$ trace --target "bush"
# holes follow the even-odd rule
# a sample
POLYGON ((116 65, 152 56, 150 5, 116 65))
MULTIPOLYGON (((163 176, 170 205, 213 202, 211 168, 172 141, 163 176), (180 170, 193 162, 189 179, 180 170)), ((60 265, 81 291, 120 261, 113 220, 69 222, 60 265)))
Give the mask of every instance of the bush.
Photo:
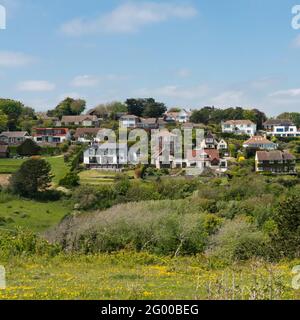
POLYGON ((77 173, 75 172, 70 172, 66 174, 66 176, 59 181, 59 185, 67 188, 71 188, 79 186, 80 179, 77 173))
POLYGON ((40 146, 37 145, 34 141, 30 139, 26 139, 21 145, 17 147, 17 153, 21 156, 30 156, 39 155, 39 154, 41 150, 40 146))
POLYGON ((210 239, 210 246, 207 252, 209 256, 223 260, 225 262, 232 263, 236 261, 247 260, 256 257, 264 257, 267 253, 267 237, 245 218, 243 217, 239 217, 232 220, 226 221, 217 234, 213 235, 210 239))
POLYGON ((48 255, 53 256, 59 253, 61 249, 60 246, 50 244, 46 241, 42 239, 32 232, 23 229, 19 229, 14 232, 6 231, 1 231, 0 236, 0 258, 5 259, 12 257, 19 256, 48 255))

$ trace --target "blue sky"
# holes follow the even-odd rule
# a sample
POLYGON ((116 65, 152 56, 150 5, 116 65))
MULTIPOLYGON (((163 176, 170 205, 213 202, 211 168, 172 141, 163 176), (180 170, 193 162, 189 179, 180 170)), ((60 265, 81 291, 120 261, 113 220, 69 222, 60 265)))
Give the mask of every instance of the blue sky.
POLYGON ((300 32, 291 27, 292 7, 297 4, 297 0, 191 0, 165 1, 89 0, 84 1, 58 0, 45 1, 39 0, 0 0, 7 12, 7 29, 0 31, 0 96, 18 99, 38 110, 46 110, 53 107, 66 96, 86 98, 89 107, 101 103, 133 97, 153 97, 171 106, 194 108, 210 105, 221 107, 237 106, 256 107, 271 115, 286 111, 300 111, 300 32))

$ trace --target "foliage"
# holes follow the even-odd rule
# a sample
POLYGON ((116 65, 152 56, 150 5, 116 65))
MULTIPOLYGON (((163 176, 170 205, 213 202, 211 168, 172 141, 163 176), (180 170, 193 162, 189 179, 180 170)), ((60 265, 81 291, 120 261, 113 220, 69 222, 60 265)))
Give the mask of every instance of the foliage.
POLYGON ((40 191, 45 191, 49 187, 52 178, 51 173, 51 167, 49 163, 43 159, 37 158, 33 158, 28 160, 23 163, 18 171, 14 173, 11 179, 11 187, 13 191, 17 194, 27 197, 34 197, 40 191))
POLYGON ((68 172, 64 178, 59 181, 59 185, 64 187, 71 188, 79 186, 80 179, 77 173, 75 172, 68 172))
POLYGON ((162 116, 167 110, 166 106, 163 103, 157 102, 152 98, 147 98, 149 99, 127 99, 126 104, 128 109, 128 113, 131 114, 141 117, 141 116, 146 117, 150 117, 157 118, 162 116))
POLYGON ((26 139, 22 144, 17 147, 17 153, 21 156, 32 156, 37 155, 40 153, 41 147, 37 145, 34 141, 30 139, 26 139))
POLYGON ((48 116, 54 116, 60 118, 63 116, 72 115, 80 115, 85 109, 86 103, 84 100, 80 99, 75 99, 68 97, 58 104, 56 108, 53 110, 49 110, 48 112, 48 116))

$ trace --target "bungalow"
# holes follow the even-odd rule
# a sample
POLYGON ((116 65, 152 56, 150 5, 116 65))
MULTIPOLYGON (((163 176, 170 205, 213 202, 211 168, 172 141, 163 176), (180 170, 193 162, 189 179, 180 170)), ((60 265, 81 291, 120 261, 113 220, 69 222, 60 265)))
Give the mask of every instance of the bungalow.
POLYGON ((0 135, 0 142, 2 142, 9 145, 19 145, 23 143, 26 139, 31 139, 32 137, 25 131, 10 131, 6 132, 2 132, 0 135))
POLYGON ((55 143, 57 144, 62 143, 68 140, 70 140, 70 134, 68 129, 66 128, 36 128, 34 129, 35 133, 33 136, 35 142, 40 143, 55 143))
POLYGON ((230 121, 222 122, 222 132, 225 133, 244 134, 251 136, 252 136, 256 133, 257 129, 257 125, 251 121, 249 120, 228 120, 230 121))
POLYGON ((0 145, 0 158, 9 158, 9 154, 10 154, 9 150, 9 146, 7 145, 0 145))
POLYGON ((278 145, 272 142, 264 137, 260 136, 253 136, 248 140, 244 142, 243 147, 246 148, 251 149, 270 150, 276 150, 278 147, 278 145))
POLYGON ((78 115, 74 116, 63 116, 61 120, 56 122, 56 126, 60 127, 63 126, 72 126, 91 127, 98 127, 99 125, 99 120, 97 116, 95 115, 78 115))
POLYGON ((93 141, 96 137, 100 129, 98 128, 77 128, 75 133, 74 136, 75 140, 81 143, 89 143, 93 141))
POLYGON ((120 118, 120 123, 122 128, 136 128, 140 122, 140 118, 134 115, 125 115, 120 118))
POLYGON ((255 159, 255 169, 257 173, 264 172, 268 172, 276 174, 297 174, 296 167, 296 158, 291 154, 285 151, 274 150, 276 151, 257 151, 255 159))
POLYGON ((300 131, 297 127, 293 122, 289 120, 271 119, 267 121, 263 124, 263 125, 267 133, 267 135, 271 136, 280 137, 300 137, 300 131))

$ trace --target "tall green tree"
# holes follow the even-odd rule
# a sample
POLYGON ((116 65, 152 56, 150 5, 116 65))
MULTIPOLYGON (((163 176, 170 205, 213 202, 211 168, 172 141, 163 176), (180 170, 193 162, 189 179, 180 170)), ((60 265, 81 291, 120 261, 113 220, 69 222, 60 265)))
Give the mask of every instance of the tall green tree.
POLYGON ((2 111, 7 117, 7 128, 12 131, 17 129, 19 117, 20 117, 24 108, 24 106, 21 102, 9 99, 0 99, 0 111, 2 111))
POLYGON ((37 193, 47 190, 50 186, 52 178, 51 171, 51 166, 46 160, 38 158, 33 158, 28 160, 23 163, 18 171, 12 176, 10 184, 12 190, 19 195, 32 198, 36 196, 37 193))
POLYGON ((49 110, 48 113, 49 116, 53 116, 61 118, 62 116, 73 115, 79 115, 85 110, 86 102, 85 100, 79 99, 75 99, 68 97, 58 104, 54 110, 49 110))

